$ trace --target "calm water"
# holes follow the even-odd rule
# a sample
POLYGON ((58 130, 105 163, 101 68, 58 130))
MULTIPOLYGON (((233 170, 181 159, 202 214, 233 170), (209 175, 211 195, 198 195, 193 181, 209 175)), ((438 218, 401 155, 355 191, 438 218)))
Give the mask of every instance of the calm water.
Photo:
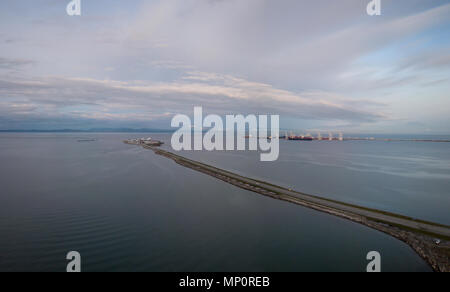
MULTIPOLYGON (((121 139, 135 138, 136 134, 0 134, 0 271, 65 271, 67 252, 74 250, 81 252, 83 271, 365 271, 367 252, 374 250, 382 253, 382 270, 387 271, 430 271, 429 267, 405 244, 381 233, 351 222, 245 191, 178 165, 143 148, 122 144, 121 139), (97 138, 96 142, 76 142, 81 138, 97 138)), ((449 224, 449 208, 450 144, 359 142, 329 143, 299 143, 282 141, 280 161, 261 165, 257 153, 237 152, 184 153, 189 156, 246 175, 293 187, 302 191, 449 224)), ((157 138, 169 141, 169 135, 152 135, 157 138)))

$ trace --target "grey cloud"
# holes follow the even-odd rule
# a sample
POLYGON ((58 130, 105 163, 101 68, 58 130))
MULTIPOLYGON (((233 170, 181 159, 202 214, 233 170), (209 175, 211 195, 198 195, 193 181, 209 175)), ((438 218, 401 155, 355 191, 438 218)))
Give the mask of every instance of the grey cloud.
POLYGON ((0 69, 17 69, 18 67, 22 67, 22 66, 34 64, 34 61, 25 59, 13 59, 0 57, 0 69))
POLYGON ((445 5, 413 14, 406 14, 399 17, 384 17, 380 19, 368 17, 365 13, 365 4, 361 1, 252 1, 222 1, 211 3, 186 0, 181 4, 176 1, 164 1, 143 9, 141 18, 130 31, 133 41, 140 44, 164 39, 168 47, 151 53, 181 59, 205 71, 239 73, 254 79, 286 87, 294 86, 332 89, 336 75, 345 70, 357 59, 429 28, 449 22, 450 5, 445 5), (266 72, 271 72, 269 81, 266 72))
POLYGON ((416 69, 424 70, 433 69, 450 69, 450 49, 448 47, 442 50, 434 50, 413 56, 412 58, 405 59, 398 65, 397 70, 399 71, 403 70, 416 69))
POLYGON ((370 102, 363 106, 363 101, 359 101, 359 106, 352 107, 350 101, 331 93, 317 93, 306 92, 302 94, 278 89, 266 84, 250 82, 246 80, 228 76, 213 74, 201 74, 197 73, 186 77, 193 79, 200 76, 208 76, 215 79, 215 85, 207 82, 187 82, 181 81, 162 83, 134 82, 69 78, 45 78, 30 80, 12 80, 0 79, 0 93, 5 99, 1 105, 2 109, 7 111, 10 115, 16 113, 10 108, 23 109, 21 113, 26 114, 25 109, 31 115, 44 112, 48 115, 60 115, 101 120, 115 119, 120 120, 134 120, 149 121, 165 119, 177 113, 190 113, 194 106, 203 106, 209 113, 228 114, 241 114, 256 113, 279 114, 291 117, 324 120, 342 120, 347 121, 370 122, 385 118, 382 115, 369 110, 361 110, 365 107, 370 108, 374 105, 370 102))
MULTIPOLYGON (((364 9, 369 0, 342 0, 338 1, 318 0, 245 0, 197 0, 143 1, 136 17, 134 9, 120 11, 121 4, 106 13, 91 6, 89 13, 81 18, 69 18, 57 11, 48 11, 48 5, 18 1, 11 4, 0 4, 21 17, 0 17, 0 24, 8 29, 8 35, 0 33, 0 47, 3 56, 0 60, 0 73, 13 72, 22 74, 0 77, 1 115, 15 121, 28 119, 47 123, 52 119, 79 119, 85 121, 163 121, 170 113, 191 113, 193 106, 202 105, 211 113, 278 113, 288 117, 343 124, 379 123, 391 117, 385 113, 402 114, 393 100, 404 93, 400 87, 442 84, 445 76, 422 75, 423 71, 448 69, 448 54, 444 50, 435 55, 430 51, 443 45, 432 37, 418 50, 406 50, 411 36, 420 38, 421 33, 444 26, 448 29, 450 6, 445 0, 383 0, 383 17, 368 17, 364 9), (402 50, 394 46, 400 42, 409 58, 405 60, 382 50, 393 49, 402 56, 402 50), (381 53, 389 65, 378 65, 379 55, 365 63, 365 58, 374 53, 381 53), (23 14, 23 5, 31 5, 38 11, 32 16, 23 14), (20 43, 3 44, 1 40, 20 39, 20 43), (392 101, 380 98, 387 90, 391 93, 392 101), (66 76, 82 76, 87 78, 70 78, 66 76), (37 77, 51 74, 58 77, 37 77), (380 103, 376 100, 386 100, 389 104, 380 103)), ((108 1, 98 1, 100 6, 108 1)))

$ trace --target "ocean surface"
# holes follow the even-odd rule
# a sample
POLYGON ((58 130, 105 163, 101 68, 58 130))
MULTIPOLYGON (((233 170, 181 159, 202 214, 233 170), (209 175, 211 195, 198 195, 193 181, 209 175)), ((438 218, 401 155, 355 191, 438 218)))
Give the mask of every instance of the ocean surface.
MULTIPOLYGON (((427 264, 405 244, 382 233, 352 222, 240 189, 213 178, 183 167, 140 147, 123 144, 121 140, 139 137, 144 134, 81 134, 8 133, 0 135, 0 271, 66 271, 66 253, 77 250, 82 256, 82 271, 322 271, 366 271, 366 254, 372 250, 382 253, 382 271, 431 271, 427 264), (77 142, 84 139, 97 139, 90 142, 77 142)), ((450 225, 450 143, 352 141, 348 142, 297 142, 281 141, 280 158, 277 162, 261 163, 257 152, 183 152, 182 155, 251 177, 290 187, 300 191, 450 225)), ((169 134, 152 134, 154 138, 170 142, 169 134)))

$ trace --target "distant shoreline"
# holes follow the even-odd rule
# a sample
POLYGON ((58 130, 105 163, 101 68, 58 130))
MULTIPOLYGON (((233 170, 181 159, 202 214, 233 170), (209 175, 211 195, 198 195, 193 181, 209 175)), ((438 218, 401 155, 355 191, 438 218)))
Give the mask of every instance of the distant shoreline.
MULTIPOLYGON (((397 138, 383 138, 378 134, 374 137, 369 138, 365 136, 360 137, 352 135, 341 139, 334 137, 331 141, 339 141, 343 142, 348 141, 364 141, 387 142, 422 142, 445 143, 450 143, 450 134, 413 134, 409 135, 401 134, 386 134, 387 137, 391 136, 397 138), (429 137, 427 138, 413 138, 415 137, 429 137), (413 137, 411 138, 398 138, 400 137, 413 137), (444 138, 435 138, 437 137, 446 137, 444 138)), ((92 129, 81 130, 75 129, 60 129, 50 130, 28 129, 23 130, 17 129, 0 130, 0 133, 77 133, 89 133, 93 134, 98 133, 144 133, 167 134, 171 134, 175 132, 175 129, 161 129, 143 128, 139 129, 127 128, 94 128, 92 129)), ((323 137, 321 140, 313 137, 312 141, 318 141, 329 142, 331 139, 323 137)), ((282 140, 288 140, 284 137, 279 139, 282 140)), ((247 139, 251 137, 246 136, 247 139)), ((263 137, 258 139, 264 139, 263 137)), ((207 131, 204 131, 205 134, 207 131)))
POLYGON ((173 130, 159 129, 97 129, 81 130, 63 129, 58 130, 0 130, 0 133, 173 133, 173 130))
POLYGON ((213 177, 243 189, 276 199, 299 205, 332 215, 347 219, 385 233, 394 237, 408 244, 418 254, 437 272, 450 272, 450 227, 443 225, 416 219, 396 214, 349 204, 301 193, 265 182, 245 177, 208 165, 195 161, 155 147, 143 145, 145 149, 152 150, 155 154, 163 156, 172 160, 178 164, 213 177))

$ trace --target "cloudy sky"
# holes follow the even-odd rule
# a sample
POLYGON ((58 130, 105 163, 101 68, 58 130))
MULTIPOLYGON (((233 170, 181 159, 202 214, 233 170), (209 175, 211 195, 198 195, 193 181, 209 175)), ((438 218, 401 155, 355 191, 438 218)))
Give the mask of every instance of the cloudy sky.
POLYGON ((66 128, 83 129, 100 127, 169 128, 172 116, 179 113, 191 114, 194 106, 203 106, 205 113, 228 114, 280 114, 282 129, 339 130, 351 132, 396 133, 450 133, 450 2, 446 0, 382 0, 382 16, 369 17, 365 9, 370 0, 126 0, 82 0, 82 16, 72 18, 66 14, 66 6, 71 0, 2 0, 0 4, 0 129, 57 129, 66 128))

